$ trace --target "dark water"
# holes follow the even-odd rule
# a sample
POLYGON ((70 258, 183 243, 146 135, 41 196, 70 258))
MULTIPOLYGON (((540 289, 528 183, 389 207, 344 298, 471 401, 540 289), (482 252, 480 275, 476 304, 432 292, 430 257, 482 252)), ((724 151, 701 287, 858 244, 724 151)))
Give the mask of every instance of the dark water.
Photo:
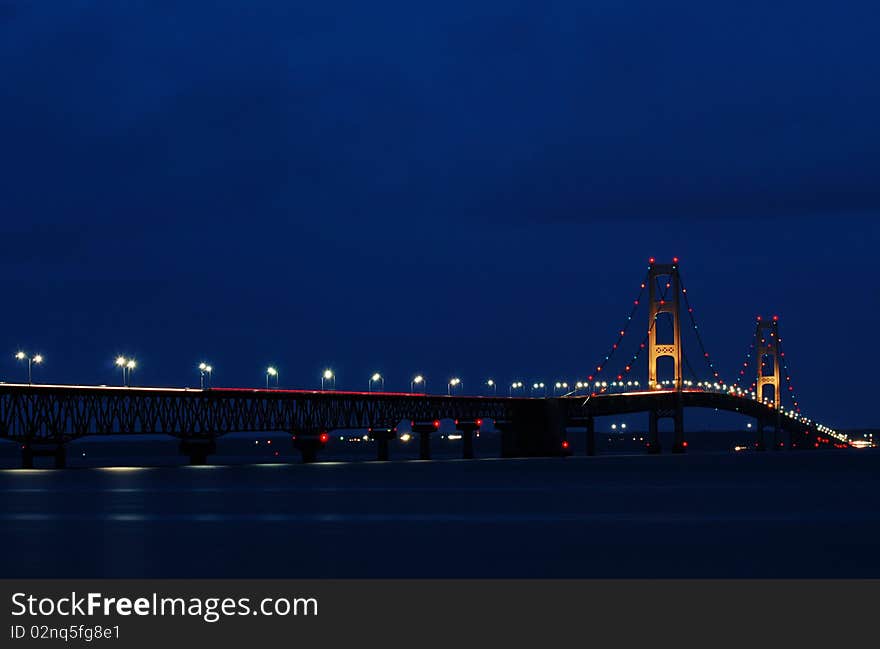
POLYGON ((348 462, 307 465, 256 465, 200 468, 172 467, 133 470, 84 468, 61 471, 0 471, 1 574, 5 577, 554 577, 717 576, 746 577, 817 576, 880 577, 880 491, 878 487, 879 452, 868 450, 705 454, 519 460, 348 462))

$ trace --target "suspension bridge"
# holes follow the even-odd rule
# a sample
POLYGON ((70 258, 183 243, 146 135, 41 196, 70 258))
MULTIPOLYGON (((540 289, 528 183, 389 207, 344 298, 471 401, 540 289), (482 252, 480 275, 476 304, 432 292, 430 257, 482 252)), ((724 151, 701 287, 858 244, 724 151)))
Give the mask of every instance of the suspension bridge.
POLYGON ((659 421, 673 420, 672 452, 684 452, 687 447, 683 412, 688 408, 707 408, 738 413, 756 420, 755 449, 849 447, 848 436, 803 415, 792 384, 777 317, 758 318, 745 359, 732 382, 725 382, 704 344, 687 290, 683 282, 677 257, 667 264, 651 260, 629 314, 607 353, 570 392, 553 397, 432 395, 421 393, 212 388, 206 389, 13 384, 0 384, 0 437, 20 444, 22 467, 32 467, 36 456, 51 457, 58 468, 66 465, 67 444, 85 436, 165 434, 180 439, 180 450, 192 464, 204 464, 215 451, 217 437, 236 432, 286 432, 306 463, 317 460, 332 431, 366 428, 376 444, 378 460, 389 460, 389 444, 404 421, 419 438, 420 458, 431 459, 431 438, 440 428, 441 420, 453 420, 462 437, 462 457, 473 458, 473 435, 491 425, 501 433, 501 456, 508 457, 570 455, 569 435, 584 431, 586 454, 596 454, 595 418, 632 413, 648 413, 647 453, 661 453, 659 421), (684 349, 682 320, 689 324, 701 358, 702 379, 684 349), (627 349, 647 291, 645 331, 640 341, 627 349), (645 354, 647 382, 632 379, 645 354))

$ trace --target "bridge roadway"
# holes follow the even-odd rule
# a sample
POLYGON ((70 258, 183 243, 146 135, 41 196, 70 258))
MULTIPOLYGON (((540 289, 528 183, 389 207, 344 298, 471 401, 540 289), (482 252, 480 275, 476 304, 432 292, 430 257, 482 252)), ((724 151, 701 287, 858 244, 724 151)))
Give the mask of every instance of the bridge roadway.
POLYGON ((325 431, 369 428, 378 445, 379 459, 387 459, 388 441, 401 421, 413 421, 413 431, 422 437, 422 456, 430 458, 430 435, 439 419, 455 419, 464 434, 464 455, 468 457, 468 442, 483 420, 491 420, 502 433, 502 456, 550 456, 567 454, 566 431, 568 427, 585 427, 588 436, 587 453, 594 452, 593 417, 650 412, 649 451, 659 452, 656 420, 667 416, 675 421, 675 451, 685 450, 683 414, 684 408, 709 408, 741 413, 758 421, 759 445, 765 425, 789 434, 787 445, 811 446, 843 441, 830 439, 815 422, 801 422, 749 397, 699 390, 664 390, 546 398, 514 397, 454 396, 406 393, 299 390, 154 388, 62 385, 0 384, 0 436, 21 444, 23 466, 32 466, 34 456, 54 456, 57 467, 64 466, 65 443, 89 435, 167 434, 181 439, 181 450, 194 463, 203 463, 214 450, 216 437, 235 432, 290 432, 305 461, 313 461, 326 440, 325 431))

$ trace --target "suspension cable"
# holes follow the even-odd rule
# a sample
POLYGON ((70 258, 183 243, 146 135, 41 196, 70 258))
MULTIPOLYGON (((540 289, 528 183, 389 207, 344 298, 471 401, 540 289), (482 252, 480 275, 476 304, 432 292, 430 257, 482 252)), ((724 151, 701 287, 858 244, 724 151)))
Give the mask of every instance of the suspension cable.
POLYGON ((684 297, 687 310, 692 326, 705 361, 709 368, 710 372, 715 380, 724 386, 725 382, 720 377, 719 373, 716 369, 714 364, 705 346, 694 315, 694 310, 690 302, 687 290, 680 271, 679 272, 679 280, 681 287, 681 292, 684 297))

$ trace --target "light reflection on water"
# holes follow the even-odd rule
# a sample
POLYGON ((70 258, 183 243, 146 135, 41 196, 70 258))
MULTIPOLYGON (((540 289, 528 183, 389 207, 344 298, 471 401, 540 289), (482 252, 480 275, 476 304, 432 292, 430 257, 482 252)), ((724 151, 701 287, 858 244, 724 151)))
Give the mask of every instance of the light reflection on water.
POLYGON ((142 468, 118 466, 95 469, 0 471, 0 526, 4 551, 0 556, 2 576, 275 576, 617 576, 660 575, 671 566, 675 576, 804 575, 802 566, 824 566, 827 576, 880 576, 880 557, 870 553, 867 570, 862 548, 880 546, 880 454, 862 453, 737 454, 469 461, 289 464, 142 468), (753 538, 765 539, 769 547, 793 548, 780 556, 743 551, 753 538), (651 544, 663 546, 662 562, 644 548, 651 544))

